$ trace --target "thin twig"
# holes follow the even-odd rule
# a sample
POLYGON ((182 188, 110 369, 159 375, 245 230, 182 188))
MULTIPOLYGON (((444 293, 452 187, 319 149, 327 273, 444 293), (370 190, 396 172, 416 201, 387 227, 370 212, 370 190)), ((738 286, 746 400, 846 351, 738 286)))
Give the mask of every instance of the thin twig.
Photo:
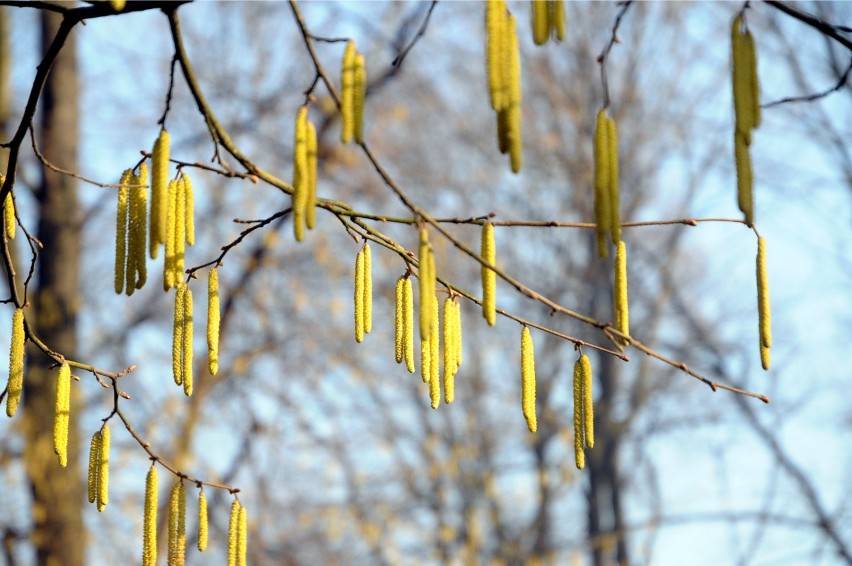
POLYGON ((422 24, 415 36, 407 46, 402 50, 400 54, 395 57, 391 64, 395 67, 401 67, 402 63, 416 43, 424 36, 429 22, 433 12, 439 0, 433 0, 429 8, 422 24))
POLYGON ((823 91, 808 95, 793 97, 788 97, 762 105, 764 109, 787 103, 806 102, 814 101, 827 96, 842 89, 848 81, 852 72, 852 59, 850 59, 850 63, 835 85, 823 91))
POLYGON ((623 18, 632 3, 632 0, 621 2, 621 7, 616 16, 613 27, 611 32, 611 36, 597 60, 601 68, 601 77, 603 92, 603 96, 604 100, 603 107, 608 108, 610 104, 610 100, 607 73, 607 64, 610 52, 615 44, 620 42, 618 38, 617 33, 623 18))

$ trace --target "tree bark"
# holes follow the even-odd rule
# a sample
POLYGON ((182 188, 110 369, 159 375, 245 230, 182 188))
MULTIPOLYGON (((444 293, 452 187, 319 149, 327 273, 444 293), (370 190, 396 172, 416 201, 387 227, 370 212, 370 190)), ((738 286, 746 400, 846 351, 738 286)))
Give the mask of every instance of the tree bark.
MULTIPOLYGON (((53 430, 56 372, 51 363, 40 351, 30 345, 28 349, 22 420, 25 442, 24 460, 33 498, 33 543, 38 564, 82 565, 85 551, 82 506, 85 495, 79 463, 80 439, 75 426, 75 399, 72 393, 67 469, 61 468, 53 449, 53 430)), ((43 168, 41 185, 36 193, 39 209, 38 238, 44 246, 39 253, 37 286, 30 295, 31 306, 27 310, 27 318, 35 332, 51 349, 70 357, 75 357, 77 343, 76 322, 79 299, 78 274, 81 226, 74 178, 43 168)), ((54 64, 46 83, 42 99, 40 142, 42 152, 51 163, 66 170, 77 170, 78 122, 78 91, 75 44, 70 37, 54 64)), ((46 50, 62 20, 62 15, 44 10, 41 14, 42 48, 46 50)))

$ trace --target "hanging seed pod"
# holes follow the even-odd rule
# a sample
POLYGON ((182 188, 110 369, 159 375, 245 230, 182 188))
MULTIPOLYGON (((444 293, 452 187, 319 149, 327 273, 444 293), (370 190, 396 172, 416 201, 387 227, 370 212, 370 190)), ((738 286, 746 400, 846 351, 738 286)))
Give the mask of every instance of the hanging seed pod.
POLYGON ((579 359, 574 365, 573 378, 573 392, 574 412, 573 416, 574 438, 575 464, 578 469, 583 469, 585 465, 584 448, 584 425, 585 421, 583 413, 584 409, 584 394, 583 390, 584 386, 582 363, 579 359))
MULTIPOLYGON (((483 316, 490 326, 494 326, 496 322, 496 273, 489 267, 481 266, 481 275, 483 294, 482 304, 483 316)), ((494 228, 491 223, 487 222, 482 226, 481 245, 481 256, 484 261, 492 265, 496 264, 496 249, 494 233, 494 228)))
POLYGON ((90 443, 90 450, 88 466, 87 481, 87 494, 89 503, 93 503, 97 500, 98 488, 99 454, 101 443, 101 432, 99 429, 93 436, 90 443))
POLYGON ((156 466, 152 465, 146 477, 145 498, 143 521, 143 557, 142 562, 143 566, 156 566, 157 556, 157 522, 158 500, 158 478, 156 466))
POLYGON ((60 366, 57 379, 54 428, 54 452, 58 455, 60 466, 64 468, 67 466, 67 450, 70 415, 70 396, 71 374, 70 367, 66 361, 60 366))
POLYGON ((110 429, 108 424, 104 424, 100 434, 100 441, 98 449, 97 488, 97 508, 99 512, 103 511, 108 503, 109 465, 109 461, 110 445, 111 441, 110 436, 110 429))
POLYGON ((521 342, 522 398, 522 405, 523 413, 529 429, 532 433, 537 431, 536 405, 536 383, 534 353, 534 348, 530 332, 528 327, 524 326, 522 331, 521 342))
POLYGON ((350 142, 354 134, 355 126, 354 106, 355 96, 355 83, 356 49, 354 40, 349 40, 346 46, 342 63, 341 78, 341 120, 342 124, 341 133, 341 143, 345 144, 350 142))
POLYGON ((119 183, 117 194, 116 235, 115 255, 114 278, 114 287, 116 294, 120 294, 124 291, 125 274, 125 269, 127 261, 127 242, 128 220, 129 194, 128 184, 131 177, 132 171, 128 169, 122 173, 119 183))
POLYGON ((23 310, 19 308, 15 310, 13 315, 10 351, 10 365, 7 388, 7 398, 6 413, 9 418, 13 417, 17 410, 21 397, 23 389, 23 373, 25 349, 25 334, 23 310))
MULTIPOLYGON (((615 265, 614 290, 614 304, 616 329, 626 335, 629 335, 629 319, 628 296, 627 267, 626 269, 627 257, 626 247, 623 241, 620 241, 617 246, 615 265)), ((622 344, 626 345, 629 343, 626 339, 621 339, 622 344)))
POLYGON ((168 130, 162 129, 152 151, 152 161, 151 172, 152 190, 151 203, 149 253, 152 260, 157 258, 159 245, 166 243, 166 230, 168 199, 167 191, 170 150, 170 138, 168 130))
POLYGON ((208 543, 208 517, 207 500, 202 486, 199 492, 198 507, 198 519, 197 542, 197 547, 200 553, 206 550, 208 543))
POLYGON ((220 315, 220 298, 219 293, 218 268, 212 268, 208 275, 208 297, 207 322, 208 367, 211 375, 216 375, 219 365, 218 361, 219 345, 220 315))
POLYGON ((365 329, 364 320, 365 276, 364 278, 365 268, 365 255, 363 246, 359 251, 356 257, 355 273, 354 308, 355 336, 356 342, 360 343, 363 342, 365 329))
POLYGON ((410 374, 415 372, 414 356, 414 318, 413 295, 413 285, 410 277, 406 277, 403 289, 404 315, 404 354, 407 370, 410 374))

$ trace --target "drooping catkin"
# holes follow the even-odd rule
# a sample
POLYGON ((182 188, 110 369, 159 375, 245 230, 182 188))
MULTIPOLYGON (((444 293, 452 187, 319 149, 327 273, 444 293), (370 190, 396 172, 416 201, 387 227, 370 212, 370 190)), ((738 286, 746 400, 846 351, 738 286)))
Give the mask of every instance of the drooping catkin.
POLYGON ((752 227, 753 223, 753 184, 752 169, 749 148, 744 134, 740 132, 734 132, 735 162, 737 180, 738 206, 743 213, 746 224, 752 227))
MULTIPOLYGON (((130 175, 129 199, 127 257, 127 266, 126 287, 132 285, 136 289, 141 289, 147 281, 146 251, 148 226, 148 171, 146 163, 142 162, 139 167, 139 173, 130 175)), ((132 293, 132 289, 126 288, 128 295, 132 293)))
POLYGON ((184 184, 184 216, 185 220, 184 239, 186 245, 193 246, 195 242, 194 204, 194 192, 191 180, 187 174, 181 173, 181 179, 184 184))
POLYGON ((413 294, 413 284, 410 277, 406 277, 403 289, 404 315, 403 323, 404 325, 404 354, 407 370, 410 374, 415 372, 414 353, 414 317, 413 294))
POLYGON ((247 566, 247 536, 248 532, 247 519, 247 512, 245 507, 241 506, 239 512, 237 538, 238 538, 237 545, 237 566, 247 566))
POLYGON ((732 25, 732 79, 735 120, 734 146, 739 208, 744 214, 744 219, 749 226, 753 225, 753 180, 749 148, 751 141, 751 130, 757 127, 760 122, 759 89, 757 70, 756 50, 753 37, 746 27, 742 12, 734 18, 732 25))
MULTIPOLYGON (((627 280, 627 255, 625 243, 621 240, 617 245, 615 263, 614 288, 614 305, 616 329, 625 335, 629 335, 628 281, 627 280)), ((622 344, 627 345, 629 342, 625 339, 621 339, 622 344)))
POLYGON ((421 377, 423 382, 428 384, 430 382, 431 374, 431 351, 430 338, 428 335, 425 339, 421 339, 420 343, 421 345, 421 377))
MULTIPOLYGON (((482 308, 483 316, 491 327, 496 324, 496 273, 489 267, 481 266, 482 294, 482 308)), ((481 256, 483 260, 491 265, 496 264, 496 249, 494 231, 494 227, 490 222, 486 222, 482 227, 481 240, 481 256)))
POLYGON ((25 334, 23 310, 18 307, 13 314, 10 350, 10 365, 7 388, 7 398, 6 413, 9 418, 13 417, 17 410, 21 397, 23 389, 23 375, 25 348, 25 334))
POLYGON ((99 512, 103 511, 108 503, 109 467, 109 455, 110 451, 111 437, 109 425, 105 423, 100 433, 100 440, 97 452, 98 461, 97 472, 97 508, 99 512))
POLYGON ((506 15, 506 8, 503 0, 488 0, 486 7, 487 71, 491 104, 492 108, 498 112, 504 108, 502 68, 504 64, 502 58, 504 50, 502 45, 504 40, 505 30, 504 22, 506 15))
POLYGON ((461 366, 463 359, 463 343, 462 334, 461 311, 461 306, 457 299, 454 303, 455 315, 454 314, 455 329, 455 346, 456 368, 461 366))
POLYGON ((194 335, 193 312, 193 299, 191 289, 187 286, 185 290, 183 305, 183 321, 182 344, 182 380, 185 396, 191 396, 193 391, 193 341, 194 335))
POLYGON ((405 330, 404 323, 404 287, 405 275, 398 277, 395 287, 395 293, 394 326, 395 330, 394 334, 395 338, 395 359, 396 363, 402 363, 404 355, 404 342, 405 338, 404 334, 405 330))
POLYGON ((524 326, 522 331, 521 340, 522 400, 523 415, 531 432, 536 432, 537 428, 536 405, 536 383, 534 353, 534 347, 530 332, 528 327, 524 326))
POLYGON ((207 318, 208 367, 211 375, 216 375, 219 365, 218 361, 219 347, 220 313, 220 303, 218 273, 218 268, 212 268, 208 275, 208 295, 207 318))
POLYGON ((68 363, 64 362, 59 369, 57 380, 56 389, 55 417, 54 422, 54 452, 58 455, 60 466, 64 468, 67 466, 67 450, 70 415, 70 397, 71 371, 68 363))
POLYGON ((543 45, 547 42, 550 22, 548 13, 549 9, 549 2, 546 0, 532 0, 531 5, 531 21, 533 33, 533 40, 536 45, 543 45))
POLYGON ((158 501, 158 475, 156 466, 152 465, 146 477, 145 498, 143 520, 143 553, 142 566, 156 566, 157 556, 157 523, 158 501))
POLYGON ((608 205, 611 217, 610 222, 610 235, 612 244, 617 245, 621 240, 621 229, 620 206, 619 183, 618 140, 617 128, 614 119, 607 117, 607 133, 609 172, 609 192, 608 205))
POLYGON ((302 241, 304 236, 306 203, 308 199, 309 180, 308 167, 308 105, 301 105, 297 113, 294 135, 293 182, 294 191, 292 196, 294 235, 296 241, 302 241))
POLYGON ((94 434, 90 442, 90 450, 87 477, 87 496, 89 504, 96 502, 98 491, 98 479, 99 451, 101 444, 101 431, 97 430, 94 434))
MULTIPOLYGON (((11 189, 4 200, 4 222, 5 232, 7 239, 14 239, 16 234, 16 220, 14 200, 11 189)), ((0 186, 2 186, 5 181, 5 176, 0 175, 0 186)))
POLYGON ((185 298, 187 287, 187 283, 181 283, 176 287, 173 327, 172 361, 173 377, 176 385, 183 385, 183 364, 182 359, 184 339, 184 334, 185 298))
POLYGON ((127 259, 127 246, 129 194, 129 188, 128 186, 132 172, 129 168, 122 173, 117 194, 116 233, 114 277, 114 289, 117 294, 121 294, 124 290, 125 276, 125 270, 127 259))
POLYGON ((583 392, 584 380, 582 365, 581 361, 577 360, 574 365, 573 376, 573 401, 574 405, 573 417, 574 439, 575 463, 578 469, 583 469, 585 465, 584 448, 584 427, 585 421, 583 413, 584 409, 584 396, 583 392))
POLYGON ((766 246, 764 237, 759 237, 756 265, 757 293, 758 297, 759 329, 762 365, 765 370, 769 370, 769 349, 772 345, 771 326, 771 314, 766 263, 766 246), (766 352, 762 352, 765 348, 766 352))
POLYGON ((197 547, 200 552, 204 552, 206 550, 208 543, 208 516, 207 501, 205 493, 202 486, 199 492, 198 505, 198 519, 197 542, 197 547))
POLYGON ((363 131, 364 113, 367 83, 367 77, 365 59, 363 54, 357 53, 355 60, 354 78, 353 89, 353 134, 355 142, 359 144, 363 143, 363 131))
POLYGON ((508 139, 511 169, 513 173, 518 173, 522 165, 522 100, 520 55, 516 30, 516 23, 513 15, 509 15, 507 26, 508 67, 507 90, 509 99, 507 108, 508 114, 507 118, 508 128, 507 135, 508 139))
POLYGON ((162 129, 152 151, 151 180, 152 189, 149 237, 149 253, 152 260, 157 258, 159 245, 166 243, 166 229, 168 198, 167 192, 170 149, 170 138, 168 130, 162 129))
POLYGON ((433 322, 432 315, 432 298, 435 294, 435 280, 434 257, 433 251, 428 238, 428 232, 425 227, 420 229, 419 234, 420 238, 419 243, 418 265, 419 269, 420 315, 420 330, 421 340, 427 339, 430 335, 433 322))
POLYGON ((364 270, 363 274, 364 280, 364 296, 363 301, 364 333, 370 333, 372 329, 372 268, 371 249, 368 242, 365 242, 363 249, 364 251, 364 270))
POLYGON ((593 394, 593 380, 590 360, 587 355, 582 354, 578 362, 580 365, 580 373, 582 380, 583 412, 583 416, 584 420, 583 429, 585 440, 585 445, 590 449, 594 447, 594 417, 593 394))
POLYGON ((182 480, 179 479, 172 488, 169 503, 168 530, 168 565, 182 566, 185 562, 186 539, 185 534, 185 511, 186 507, 185 494, 185 489, 182 480))
POLYGON ((565 37, 566 25, 566 21, 565 8, 563 0, 551 0, 550 26, 557 41, 563 41, 565 37))
POLYGON ((610 163, 610 151, 608 118, 604 107, 597 112, 594 142, 594 207, 598 254, 600 258, 607 258, 608 252, 606 237, 611 228, 612 216, 610 205, 610 177, 612 170, 610 163))
POLYGON ((165 231, 166 235, 163 280, 163 287, 166 292, 177 285, 176 269, 177 233, 178 184, 176 180, 170 180, 166 190, 166 214, 165 231))
POLYGON ((307 139, 306 166, 307 184, 305 210, 305 224, 308 229, 313 229, 315 225, 316 221, 317 184, 318 166, 318 150, 316 129, 312 121, 307 121, 307 139))
POLYGON ((449 404, 453 402, 454 398, 454 378, 457 367, 456 362, 456 338, 455 333, 456 329, 455 316, 456 311, 453 305, 453 299, 448 297, 444 300, 443 307, 443 371, 444 397, 445 403, 449 404))
POLYGON ((240 513, 241 506, 239 500, 234 500, 231 507, 230 513, 228 533, 228 566, 237 566, 238 548, 238 537, 240 513))
POLYGON ((440 347, 439 328, 440 324, 439 313, 439 306, 437 296, 431 295, 433 323, 431 329, 429 344, 430 350, 430 362, 429 366, 430 372, 429 381, 431 405, 433 409, 437 409, 440 403, 440 347))
POLYGON ((177 191, 175 199, 175 204, 176 208, 175 212, 174 253, 173 271, 174 283, 176 286, 182 279, 184 274, 185 264, 186 229, 187 213, 186 206, 187 202, 185 177, 182 175, 176 182, 177 191))
POLYGON ((355 334, 356 342, 361 343, 364 338, 364 299, 365 295, 364 288, 365 280, 364 276, 365 268, 365 259, 364 248, 362 247, 356 256, 354 283, 354 312, 355 334))
POLYGON ((348 40, 342 61, 341 78, 341 143, 346 144, 351 140, 354 134, 354 100, 356 48, 354 40, 348 40))

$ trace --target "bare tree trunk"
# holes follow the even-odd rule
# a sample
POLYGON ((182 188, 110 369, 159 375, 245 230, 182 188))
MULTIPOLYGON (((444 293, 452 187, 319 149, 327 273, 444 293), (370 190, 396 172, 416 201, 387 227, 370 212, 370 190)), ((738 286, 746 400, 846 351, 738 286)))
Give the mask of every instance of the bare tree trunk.
MULTIPOLYGON (((72 398, 67 469, 62 469, 53 451, 53 423, 56 372, 41 352, 30 347, 25 382, 26 408, 22 411, 25 440, 24 460, 32 491, 34 532, 32 537, 38 564, 83 565, 84 548, 82 513, 84 488, 78 466, 80 441, 73 416, 75 404, 72 398)), ((76 351, 76 316, 79 302, 78 271, 80 252, 80 224, 75 182, 73 178, 44 168, 42 183, 36 195, 39 205, 38 237, 44 247, 40 252, 37 287, 32 294, 28 317, 36 332, 52 349, 73 357, 76 351)), ((69 170, 77 170, 78 120, 78 93, 75 44, 70 39, 57 58, 46 83, 42 99, 41 148, 47 159, 57 166, 69 170)), ((47 49, 62 20, 61 15, 47 11, 41 13, 43 50, 47 49)))

